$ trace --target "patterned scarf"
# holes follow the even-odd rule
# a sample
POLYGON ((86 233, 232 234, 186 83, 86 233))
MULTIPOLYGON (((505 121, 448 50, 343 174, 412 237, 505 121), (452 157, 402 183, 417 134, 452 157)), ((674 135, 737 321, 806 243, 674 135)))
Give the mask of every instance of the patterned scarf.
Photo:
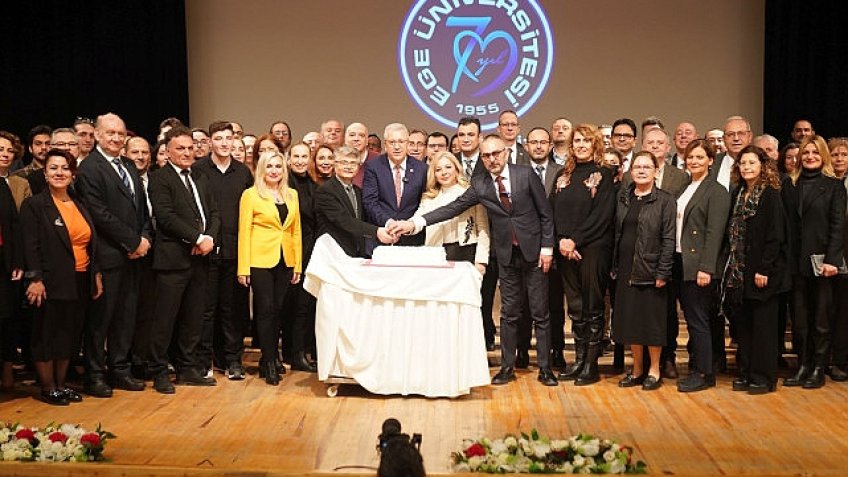
POLYGON ((730 249, 729 257, 724 270, 722 282, 722 312, 726 317, 730 317, 733 310, 738 310, 742 303, 744 287, 745 255, 745 240, 747 224, 747 220, 755 215, 758 208, 759 202, 766 185, 761 183, 753 187, 750 194, 745 198, 744 189, 740 189, 736 199, 728 227, 728 233, 730 249))

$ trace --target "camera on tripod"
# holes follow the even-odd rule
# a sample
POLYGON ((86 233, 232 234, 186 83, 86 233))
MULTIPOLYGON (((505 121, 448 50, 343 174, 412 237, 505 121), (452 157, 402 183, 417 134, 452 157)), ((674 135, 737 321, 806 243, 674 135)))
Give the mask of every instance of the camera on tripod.
POLYGON ((390 444, 397 443, 408 444, 414 446, 420 453, 420 447, 423 436, 419 433, 414 433, 411 438, 408 434, 401 432, 401 424, 396 418, 389 418, 384 421, 382 425, 382 431, 378 438, 377 450, 382 454, 390 444))

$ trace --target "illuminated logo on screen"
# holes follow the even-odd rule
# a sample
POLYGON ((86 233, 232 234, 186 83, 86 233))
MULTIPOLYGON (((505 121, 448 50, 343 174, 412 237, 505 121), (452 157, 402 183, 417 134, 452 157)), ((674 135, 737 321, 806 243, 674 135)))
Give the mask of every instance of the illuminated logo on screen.
POLYGON ((535 0, 417 0, 407 15, 401 31, 399 46, 399 65, 407 91, 419 107, 436 121, 453 128, 462 116, 475 116, 480 119, 483 129, 493 129, 497 124, 498 115, 505 110, 515 110, 520 117, 536 103, 548 83, 553 62, 553 42, 549 24, 544 12, 535 0))

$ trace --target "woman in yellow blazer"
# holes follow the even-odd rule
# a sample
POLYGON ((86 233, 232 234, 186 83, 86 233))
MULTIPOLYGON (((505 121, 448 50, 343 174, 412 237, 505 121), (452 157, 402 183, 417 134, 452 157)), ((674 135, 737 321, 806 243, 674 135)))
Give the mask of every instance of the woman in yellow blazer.
POLYGON ((278 354, 278 338, 281 325, 281 312, 288 285, 298 283, 301 277, 302 263, 301 226, 297 192, 287 186, 288 182, 286 161, 279 152, 272 151, 261 154, 256 166, 254 186, 244 191, 240 201, 238 241, 238 257, 237 274, 240 285, 252 287, 254 295, 254 317, 261 354, 260 375, 271 385, 278 385, 280 378, 276 366, 278 354))

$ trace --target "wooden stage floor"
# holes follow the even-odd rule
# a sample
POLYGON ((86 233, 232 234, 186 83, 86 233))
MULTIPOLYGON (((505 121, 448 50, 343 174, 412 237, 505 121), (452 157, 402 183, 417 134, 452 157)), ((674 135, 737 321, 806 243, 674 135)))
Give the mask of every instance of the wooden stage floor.
MULTIPOLYGON (((93 428, 99 423, 118 436, 106 449, 111 464, 40 464, 0 463, 0 475, 40 476, 45 475, 81 476, 214 475, 251 476, 335 473, 343 475, 371 475, 379 460, 374 448, 382 421, 391 416, 400 420, 404 431, 423 433, 422 453, 428 473, 449 473, 449 453, 457 449, 463 437, 497 436, 537 428, 541 434, 560 437, 585 432, 614 439, 635 446, 635 456, 647 462, 651 475, 848 475, 848 384, 829 381, 822 390, 805 390, 779 387, 776 393, 759 397, 730 391, 731 376, 721 375, 716 389, 688 395, 678 393, 672 380, 656 392, 617 388, 618 375, 609 374, 610 366, 602 366, 604 381, 581 389, 569 383, 549 389, 536 382, 536 368, 531 364, 530 370, 520 371, 518 381, 505 386, 477 388, 469 395, 455 400, 372 395, 355 385, 343 385, 335 398, 326 397, 327 386, 310 373, 289 372, 279 387, 268 386, 254 374, 237 383, 217 374, 217 388, 178 387, 176 396, 161 396, 151 389, 138 393, 118 391, 112 399, 86 398, 84 402, 63 408, 47 406, 34 399, 36 387, 19 384, 18 395, 0 400, 0 420, 38 425, 54 422, 74 422, 93 428)), ((493 365, 498 353, 489 353, 493 365)))

